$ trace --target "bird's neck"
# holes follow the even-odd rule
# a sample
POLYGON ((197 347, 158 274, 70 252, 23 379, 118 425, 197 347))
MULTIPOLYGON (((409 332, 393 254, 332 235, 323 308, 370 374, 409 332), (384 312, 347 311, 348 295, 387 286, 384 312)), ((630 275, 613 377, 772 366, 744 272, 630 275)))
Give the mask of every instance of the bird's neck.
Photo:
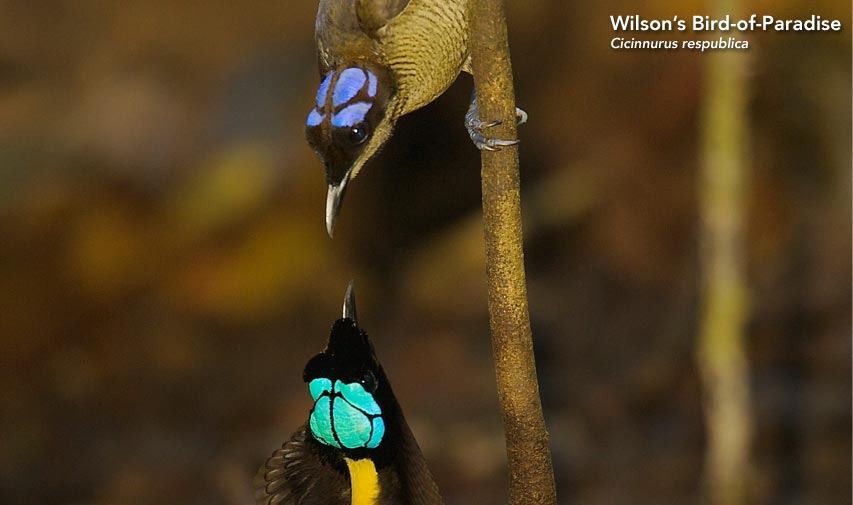
POLYGON ((355 460, 348 458, 344 458, 347 465, 350 477, 351 489, 351 505, 377 505, 380 490, 378 475, 375 466, 369 458, 355 460))

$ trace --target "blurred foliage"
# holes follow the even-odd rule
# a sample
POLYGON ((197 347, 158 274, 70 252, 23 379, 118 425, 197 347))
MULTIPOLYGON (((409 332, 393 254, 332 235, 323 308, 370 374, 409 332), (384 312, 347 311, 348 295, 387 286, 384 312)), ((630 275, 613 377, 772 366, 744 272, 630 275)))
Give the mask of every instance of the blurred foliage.
MULTIPOLYGON (((326 239, 323 222, 324 185, 321 167, 303 140, 302 124, 318 80, 312 35, 315 2, 49 1, 0 3, 0 412, 0 502, 19 504, 251 503, 250 479, 260 462, 306 418, 309 398, 301 381, 302 366, 323 347, 348 279, 357 281, 360 312, 449 504, 500 503, 506 494, 503 443, 490 357, 479 207, 478 157, 461 124, 472 82, 465 76, 434 104, 402 120, 392 142, 351 186, 334 241, 326 239)), ((591 504, 700 504, 704 432, 694 355, 698 298, 697 125, 703 55, 689 52, 612 51, 609 15, 638 12, 630 2, 585 3, 541 0, 512 4, 510 19, 518 101, 532 116, 520 132, 531 314, 561 502, 591 504)), ((845 23, 840 34, 751 34, 753 156, 747 262, 754 300, 748 330, 755 418, 756 504, 850 503, 851 385, 850 5, 824 0, 810 3, 755 1, 746 10, 786 17, 819 14, 845 23)), ((699 2, 656 1, 643 5, 644 16, 687 16, 703 11, 699 2)))

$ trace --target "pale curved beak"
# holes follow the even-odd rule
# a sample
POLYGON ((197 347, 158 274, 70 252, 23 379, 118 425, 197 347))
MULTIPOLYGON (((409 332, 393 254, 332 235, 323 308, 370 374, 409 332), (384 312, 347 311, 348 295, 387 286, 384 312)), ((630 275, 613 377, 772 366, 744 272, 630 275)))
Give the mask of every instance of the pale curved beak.
POLYGON ((354 287, 354 281, 350 280, 346 289, 342 311, 342 318, 349 319, 357 324, 356 305, 354 287))
POLYGON ((339 214, 351 175, 351 171, 348 171, 337 185, 333 184, 329 184, 327 193, 326 208, 325 215, 327 232, 330 238, 332 238, 338 214, 339 214))

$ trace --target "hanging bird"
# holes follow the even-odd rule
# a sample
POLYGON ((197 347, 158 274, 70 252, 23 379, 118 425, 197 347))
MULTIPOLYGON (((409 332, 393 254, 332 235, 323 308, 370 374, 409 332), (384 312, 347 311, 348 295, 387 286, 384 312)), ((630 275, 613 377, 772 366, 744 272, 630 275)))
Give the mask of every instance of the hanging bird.
MULTIPOLYGON (((398 118, 430 103, 447 89, 462 71, 472 73, 468 50, 468 23, 471 0, 320 0, 315 26, 321 78, 315 104, 306 121, 306 135, 309 143, 324 163, 328 188, 326 207, 326 226, 330 238, 349 182, 388 139, 398 118)), ((519 141, 489 138, 481 130, 500 123, 479 121, 475 95, 472 99, 464 120, 470 136, 478 148, 492 151, 519 141)), ((527 113, 517 108, 519 124, 526 121, 527 113)))
POLYGON ((354 294, 351 282, 347 289, 343 307, 343 317, 334 323, 326 349, 307 363, 303 375, 314 403, 308 421, 266 461, 256 476, 256 500, 260 505, 439 505, 443 502, 416 441, 408 426, 367 334, 357 326, 354 294))

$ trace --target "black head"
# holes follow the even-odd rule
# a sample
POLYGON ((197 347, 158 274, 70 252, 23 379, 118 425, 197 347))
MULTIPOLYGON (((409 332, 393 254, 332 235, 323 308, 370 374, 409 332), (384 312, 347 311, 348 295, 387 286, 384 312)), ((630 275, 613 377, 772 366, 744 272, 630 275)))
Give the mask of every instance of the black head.
POLYGON ((306 123, 306 136, 309 144, 323 161, 329 190, 326 213, 327 226, 330 236, 349 180, 354 177, 365 163, 389 137, 393 126, 388 114, 395 92, 393 81, 385 69, 365 62, 356 62, 351 65, 339 68, 325 75, 319 87, 315 106, 309 114, 306 123))
POLYGON ((351 383, 358 383, 363 385, 365 390, 371 394, 375 393, 378 387, 377 376, 383 373, 368 336, 352 319, 343 318, 336 321, 333 325, 326 349, 309 360, 303 372, 303 380, 308 383, 317 378, 326 378, 333 382, 339 380, 346 384, 351 383))
POLYGON ((302 375, 315 402, 309 421, 310 431, 315 440, 335 449, 358 454, 380 449, 396 429, 397 405, 389 384, 368 336, 356 323, 354 295, 350 284, 344 306, 344 317, 334 322, 326 349, 309 360, 302 375))

